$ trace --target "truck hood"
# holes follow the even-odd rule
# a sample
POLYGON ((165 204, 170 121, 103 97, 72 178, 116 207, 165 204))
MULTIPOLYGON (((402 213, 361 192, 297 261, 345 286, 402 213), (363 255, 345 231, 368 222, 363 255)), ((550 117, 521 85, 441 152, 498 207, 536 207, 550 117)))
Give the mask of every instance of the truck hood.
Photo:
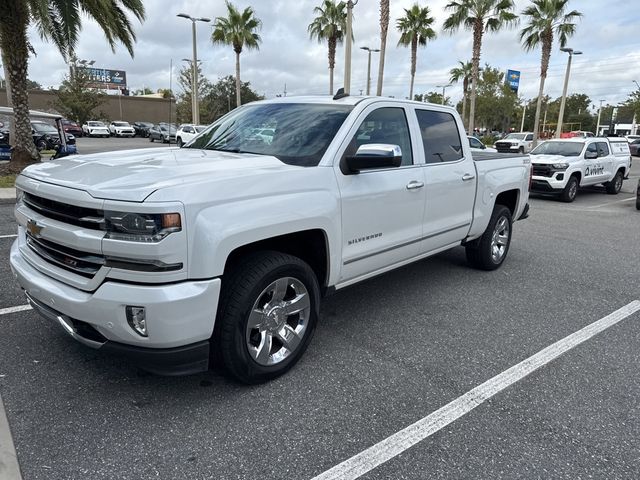
POLYGON ((538 155, 532 155, 530 156, 532 164, 538 164, 547 165, 557 163, 569 163, 579 158, 580 157, 570 157, 559 155, 536 154, 538 155))
POLYGON ((179 185, 183 185, 202 180, 203 176, 210 176, 217 179, 227 179, 245 175, 249 172, 255 174, 263 170, 271 170, 278 169, 283 171, 304 168, 285 164, 274 157, 207 150, 172 148, 151 148, 145 149, 104 153, 89 155, 72 156, 31 166, 20 174, 40 181, 86 191, 95 198, 139 202, 143 201, 156 190, 179 185))

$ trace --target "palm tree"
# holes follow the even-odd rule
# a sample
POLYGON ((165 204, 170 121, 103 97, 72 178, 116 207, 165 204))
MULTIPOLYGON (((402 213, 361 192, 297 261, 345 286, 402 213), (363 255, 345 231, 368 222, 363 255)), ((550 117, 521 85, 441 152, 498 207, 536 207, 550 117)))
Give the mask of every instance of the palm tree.
POLYGON ((320 7, 315 7, 313 13, 317 16, 308 27, 308 32, 311 38, 316 39, 321 43, 326 40, 328 44, 328 52, 329 72, 330 76, 329 83, 329 94, 334 95, 334 75, 336 48, 338 44, 343 42, 346 30, 346 22, 347 18, 346 7, 346 2, 342 1, 336 4, 334 0, 324 0, 320 7))
POLYGON ((567 4, 569 0, 534 0, 531 5, 522 12, 523 17, 527 17, 527 26, 520 31, 520 38, 526 51, 530 51, 540 45, 542 50, 541 61, 541 72, 534 124, 534 135, 533 146, 537 145, 540 116, 545 83, 555 34, 557 34, 561 48, 565 46, 568 38, 575 33, 576 25, 574 21, 580 18, 583 14, 575 10, 566 13, 567 4))
POLYGON ((227 1, 227 17, 217 17, 215 21, 214 28, 211 39, 214 44, 231 45, 236 55, 236 96, 237 106, 241 106, 240 54, 245 47, 248 49, 259 49, 260 36, 255 32, 261 28, 262 23, 256 16, 252 7, 247 7, 241 12, 227 1))
POLYGON ((453 12, 444 22, 444 29, 452 33, 462 27, 473 32, 473 45, 472 66, 470 108, 468 130, 470 135, 474 130, 474 123, 476 96, 481 51, 483 35, 486 32, 496 32, 505 26, 510 26, 517 23, 517 16, 512 12, 514 5, 512 0, 453 0, 444 8, 453 12))
POLYGON ((400 46, 411 46, 411 75, 409 99, 413 100, 413 93, 417 59, 417 45, 426 46, 428 40, 432 40, 436 37, 436 33, 431 26, 435 20, 431 15, 428 7, 421 7, 416 3, 409 9, 405 9, 405 16, 397 20, 396 26, 401 35, 398 44, 400 46))
POLYGON ((386 42, 390 16, 390 9, 389 0, 380 0, 380 28, 381 32, 380 34, 381 38, 379 60, 379 67, 377 87, 377 97, 382 95, 383 80, 386 48, 386 42))
POLYGON ((116 42, 122 43, 133 57, 133 47, 136 37, 130 20, 129 13, 140 21, 144 20, 145 12, 142 0, 73 0, 11 0, 1 2, 0 29, 0 48, 6 61, 14 111, 15 140, 12 155, 11 170, 17 171, 28 164, 38 160, 39 156, 32 139, 29 112, 27 86, 28 55, 32 52, 28 39, 28 28, 32 25, 43 39, 51 40, 56 46, 66 62, 75 49, 82 24, 82 16, 93 19, 101 28, 110 47, 114 50, 116 42))
POLYGON ((459 66, 450 70, 450 83, 456 83, 462 80, 463 86, 463 93, 462 116, 463 123, 466 123, 466 112, 467 100, 472 73, 472 62, 466 62, 458 61, 459 66))

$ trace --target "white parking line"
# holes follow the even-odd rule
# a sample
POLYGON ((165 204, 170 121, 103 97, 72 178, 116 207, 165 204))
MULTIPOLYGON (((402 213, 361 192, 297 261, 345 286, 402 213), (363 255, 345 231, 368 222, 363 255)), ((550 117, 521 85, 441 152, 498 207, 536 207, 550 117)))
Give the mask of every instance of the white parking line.
POLYGON ((22 478, 14 445, 1 396, 0 397, 0 479, 20 480, 22 478))
POLYGON ((0 239, 9 238, 13 238, 17 237, 17 234, 10 234, 8 235, 0 235, 0 239))
POLYGON ((11 307, 0 309, 0 316, 2 315, 9 314, 32 309, 31 305, 27 304, 28 305, 24 305, 11 307))
POLYGON ((553 344, 494 377, 422 419, 312 479, 313 480, 352 480, 356 479, 422 441, 471 411, 498 393, 577 346, 640 310, 640 301, 636 300, 616 311, 553 344))
POLYGON ((631 197, 633 198, 629 198, 610 202, 598 205, 586 207, 585 208, 591 209, 595 209, 610 205, 616 204, 619 203, 634 201, 636 200, 636 197, 631 197))

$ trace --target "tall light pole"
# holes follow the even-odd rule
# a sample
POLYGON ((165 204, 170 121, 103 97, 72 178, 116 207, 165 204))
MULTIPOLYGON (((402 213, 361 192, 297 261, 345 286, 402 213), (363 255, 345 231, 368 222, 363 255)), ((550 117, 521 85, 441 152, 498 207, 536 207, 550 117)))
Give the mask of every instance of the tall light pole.
POLYGON ((573 56, 582 54, 582 52, 566 47, 560 48, 560 50, 569 54, 566 71, 564 83, 563 93, 561 102, 559 114, 555 137, 560 138, 561 136, 563 119, 566 100, 570 70, 573 56))
POLYGON ((188 19, 192 21, 192 45, 193 49, 192 70, 192 122, 197 125, 200 123, 199 118, 198 88, 198 80, 197 76, 198 72, 197 67, 196 27, 196 22, 199 21, 207 23, 211 21, 209 18, 201 17, 203 18, 196 18, 184 13, 180 13, 176 15, 179 17, 188 19))
POLYGON ((442 99, 441 104, 444 105, 445 103, 445 93, 447 88, 452 86, 451 82, 450 84, 442 85, 437 85, 436 88, 442 88, 442 99))
MULTIPOLYGON (((634 114, 632 122, 632 134, 637 135, 637 129, 638 131, 636 120, 636 114, 634 111, 634 114)), ((635 80, 633 80, 633 82, 638 88, 638 98, 640 101, 640 84, 635 80)))
POLYGON ((351 72, 351 61, 352 39, 352 15, 353 7, 357 4, 358 0, 348 0, 347 5, 347 18, 345 46, 345 60, 344 83, 344 94, 350 94, 351 72))
POLYGON ((526 102, 523 107, 523 113, 521 125, 521 129, 520 131, 521 133, 524 132, 524 125, 526 113, 527 106, 526 102))
POLYGON ((360 48, 368 52, 368 57, 367 78, 367 82, 366 95, 368 96, 370 95, 371 77, 371 56, 372 52, 380 52, 380 49, 372 49, 368 47, 365 46, 360 48))
POLYGON ((599 132, 600 122, 601 117, 602 105, 605 100, 601 98, 600 103, 598 110, 598 115, 597 119, 596 132, 595 131, 596 136, 599 136, 599 132))

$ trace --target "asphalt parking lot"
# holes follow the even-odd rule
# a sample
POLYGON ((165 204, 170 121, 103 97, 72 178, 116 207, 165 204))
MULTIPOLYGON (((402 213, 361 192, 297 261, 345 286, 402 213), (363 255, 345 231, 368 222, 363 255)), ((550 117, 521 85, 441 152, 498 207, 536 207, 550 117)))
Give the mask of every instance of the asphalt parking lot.
POLYGON ((152 142, 147 138, 136 137, 128 138, 104 138, 80 137, 75 139, 77 148, 80 154, 89 154, 103 152, 155 147, 166 147, 171 146, 175 147, 175 143, 171 144, 166 143, 152 142))
MULTIPOLYGON (((472 270, 466 266, 462 247, 340 291, 324 300, 316 335, 301 362, 288 374, 268 384, 250 387, 235 384, 216 372, 187 377, 167 378, 145 374, 123 361, 82 347, 29 309, 0 315, 0 389, 24 479, 311 479, 429 415, 488 380, 551 345, 640 298, 640 211, 635 210, 635 189, 640 173, 640 162, 635 159, 631 179, 625 181, 622 194, 611 196, 598 189, 581 191, 572 205, 539 196, 532 197, 530 218, 516 224, 508 260, 495 273, 472 270)), ((487 399, 472 410, 360 477, 366 479, 494 478, 640 478, 640 312, 636 312, 487 399)), ((9 269, 8 254, 16 228, 11 205, 0 205, 0 311, 26 303, 9 269)), ((153 145, 145 139, 104 139, 113 150, 143 142, 145 147, 153 145)), ((79 139, 78 148, 87 153, 97 146, 79 139)))

